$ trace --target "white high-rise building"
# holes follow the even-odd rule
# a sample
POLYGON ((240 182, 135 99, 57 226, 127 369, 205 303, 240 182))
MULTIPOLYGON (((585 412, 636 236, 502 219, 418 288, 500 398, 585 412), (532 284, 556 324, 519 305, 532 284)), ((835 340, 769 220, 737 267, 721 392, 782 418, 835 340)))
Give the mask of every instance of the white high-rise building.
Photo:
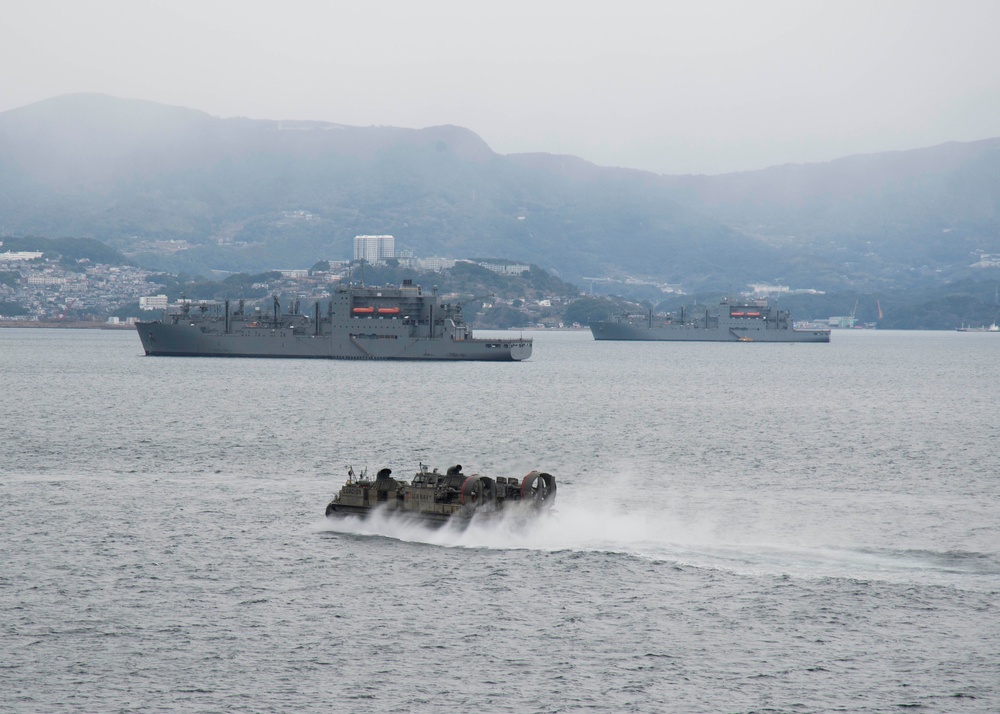
POLYGON ((394 237, 390 235, 359 235, 354 237, 354 260, 364 260, 370 263, 383 263, 387 258, 395 258, 394 237))

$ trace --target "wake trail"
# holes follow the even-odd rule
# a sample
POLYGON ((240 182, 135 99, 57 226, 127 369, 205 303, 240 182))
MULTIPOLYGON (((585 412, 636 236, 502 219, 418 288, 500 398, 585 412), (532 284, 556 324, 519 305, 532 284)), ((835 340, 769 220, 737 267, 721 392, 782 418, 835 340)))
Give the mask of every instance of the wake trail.
POLYGON ((821 543, 802 543, 779 539, 749 539, 725 530, 724 525, 710 516, 696 522, 649 511, 629 511, 569 505, 531 519, 513 514, 491 519, 473 519, 469 524, 450 524, 436 528, 386 512, 375 512, 365 519, 354 517, 326 520, 313 530, 361 536, 376 536, 443 547, 550 552, 612 553, 698 568, 717 569, 750 576, 844 577, 869 579, 945 581, 956 577, 977 579, 992 587, 1000 587, 1000 554, 967 551, 821 543))

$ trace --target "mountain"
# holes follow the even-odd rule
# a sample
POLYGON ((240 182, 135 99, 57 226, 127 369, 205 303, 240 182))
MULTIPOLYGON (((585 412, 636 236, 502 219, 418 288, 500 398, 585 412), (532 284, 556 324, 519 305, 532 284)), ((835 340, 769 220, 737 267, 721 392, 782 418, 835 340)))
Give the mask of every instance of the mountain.
POLYGON ((721 176, 663 176, 641 171, 597 166, 575 157, 544 154, 499 155, 470 130, 452 125, 428 128, 354 127, 322 122, 217 118, 195 110, 93 94, 63 96, 0 113, 0 232, 12 236, 91 237, 106 243, 143 267, 199 274, 211 269, 250 273, 351 257, 354 235, 387 233, 418 256, 494 255, 534 263, 570 281, 589 285, 588 278, 632 276, 653 282, 679 283, 686 289, 732 289, 752 281, 822 289, 876 290, 999 274, 989 258, 1000 253, 1000 139, 899 152, 849 157, 828 163, 784 166, 721 176))
POLYGON ((952 277, 969 275, 969 267, 986 254, 996 254, 1000 245, 1000 138, 968 143, 952 143, 916 150, 849 157, 821 164, 779 166, 760 171, 713 177, 683 177, 675 180, 681 201, 700 208, 741 233, 798 256, 799 261, 822 261, 835 268, 839 254, 841 272, 874 285, 902 280, 899 271, 941 270, 952 277))

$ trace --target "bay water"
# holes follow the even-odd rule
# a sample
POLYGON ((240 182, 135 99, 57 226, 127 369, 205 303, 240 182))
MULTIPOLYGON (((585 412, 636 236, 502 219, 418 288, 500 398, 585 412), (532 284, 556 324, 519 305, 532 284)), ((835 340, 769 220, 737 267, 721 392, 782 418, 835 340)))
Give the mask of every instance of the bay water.
POLYGON ((522 364, 146 358, 133 332, 86 330, 0 329, 0 711, 368 712, 508 712, 991 711, 1000 710, 1000 336, 986 333, 835 331, 830 345, 594 342, 587 332, 535 332, 534 355, 522 364), (328 521, 322 513, 351 466, 408 478, 421 462, 442 468, 461 462, 466 473, 520 477, 536 467, 558 478, 556 514, 529 524, 498 522, 434 530, 386 519, 328 521))

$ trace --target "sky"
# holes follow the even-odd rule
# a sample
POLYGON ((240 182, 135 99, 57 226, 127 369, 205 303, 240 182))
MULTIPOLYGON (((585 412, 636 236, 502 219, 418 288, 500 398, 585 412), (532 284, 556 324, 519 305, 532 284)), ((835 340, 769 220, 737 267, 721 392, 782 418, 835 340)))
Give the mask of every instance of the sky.
POLYGON ((5 0, 0 40, 0 112, 68 93, 95 92, 198 109, 218 117, 318 120, 360 126, 423 127, 450 124, 473 130, 497 153, 541 152, 574 155, 603 166, 619 166, 670 174, 716 174, 1000 136, 1000 0, 687 0, 683 1, 475 0, 5 0))

